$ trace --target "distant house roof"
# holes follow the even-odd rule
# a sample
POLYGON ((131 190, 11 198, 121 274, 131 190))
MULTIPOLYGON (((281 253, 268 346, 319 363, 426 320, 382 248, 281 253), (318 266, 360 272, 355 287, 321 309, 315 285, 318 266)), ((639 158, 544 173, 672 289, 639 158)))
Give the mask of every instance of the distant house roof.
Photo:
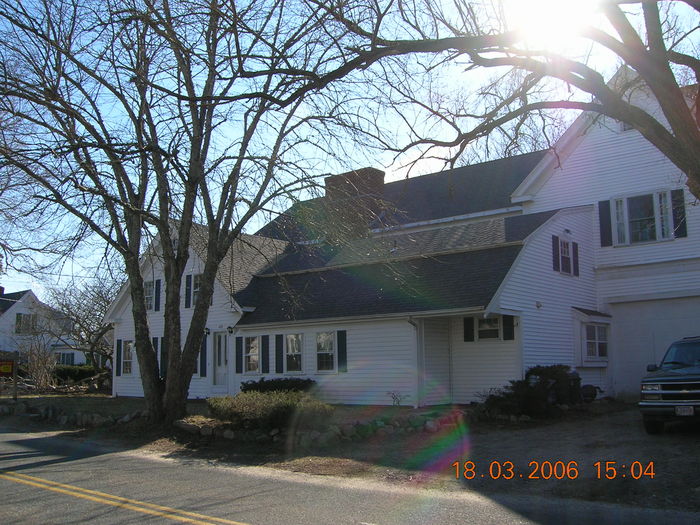
POLYGON ((0 314, 4 313, 8 310, 26 294, 31 290, 24 290, 16 292, 8 293, 4 293, 0 295, 0 314))
MULTIPOLYGON (((545 150, 525 154, 393 182, 384 185, 381 195, 362 196, 346 199, 341 205, 376 211, 378 223, 386 225, 400 225, 471 214, 489 210, 505 208, 511 205, 510 196, 545 154, 545 150)), ((290 209, 260 229, 257 233, 264 236, 294 241, 317 239, 323 235, 318 233, 335 205, 326 196, 294 204, 290 209)))
POLYGON ((456 309, 481 308, 488 304, 522 248, 521 244, 511 244, 481 250, 366 264, 279 275, 256 276, 247 288, 234 297, 240 306, 255 306, 255 311, 244 314, 238 324, 242 326, 255 324, 331 318, 404 313, 456 309))

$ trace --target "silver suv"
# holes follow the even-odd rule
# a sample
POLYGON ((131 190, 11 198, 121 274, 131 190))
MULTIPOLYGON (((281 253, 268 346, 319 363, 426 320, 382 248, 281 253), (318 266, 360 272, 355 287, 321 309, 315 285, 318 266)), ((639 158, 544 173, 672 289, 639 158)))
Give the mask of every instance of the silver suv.
POLYGON ((643 378, 641 384, 641 396, 639 407, 642 414, 644 426, 647 433, 656 434, 663 432, 665 421, 681 419, 700 419, 700 336, 683 338, 671 344, 659 366, 653 364, 647 366, 648 375, 643 378))

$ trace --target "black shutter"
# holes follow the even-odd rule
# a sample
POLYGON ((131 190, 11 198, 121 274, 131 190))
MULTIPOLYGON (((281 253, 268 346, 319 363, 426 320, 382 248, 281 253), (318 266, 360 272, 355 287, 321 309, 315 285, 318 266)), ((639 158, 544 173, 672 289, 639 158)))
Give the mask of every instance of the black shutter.
POLYGON ((235 357, 235 361, 236 373, 240 374, 243 373, 243 337, 236 337, 235 348, 236 353, 235 357))
POLYGON ((464 342, 472 342, 475 340, 474 327, 474 317, 465 317, 463 320, 464 342))
POLYGON ((599 201, 598 205, 600 232, 601 247, 612 246, 612 229, 610 207, 610 203, 609 199, 604 201, 599 201))
POLYGON ((190 274, 186 275, 185 288, 185 308, 190 308, 191 304, 192 286, 192 276, 193 275, 190 274))
POLYGON ((154 285, 154 311, 160 311, 160 299, 161 285, 161 281, 160 279, 156 279, 154 285))
POLYGON ((284 350, 283 345, 284 339, 282 334, 275 335, 275 369, 276 373, 280 374, 284 373, 284 350))
POLYGON ((514 317, 509 315, 502 315, 503 335, 503 340, 515 340, 514 317))
POLYGON ((574 242, 572 242, 572 251, 573 271, 573 275, 575 276, 579 276, 579 256, 578 243, 574 242))
POLYGON ((339 330, 337 333, 338 357, 338 372, 348 372, 347 361, 347 332, 344 330, 339 330))
POLYGON ((261 349, 262 353, 261 360, 261 369, 262 369, 261 373, 265 374, 269 373, 269 335, 262 335, 261 338, 261 349))
POLYGON ((554 271, 560 271, 560 244, 558 236, 552 235, 552 263, 554 271))
POLYGON ((122 340, 118 339, 116 342, 116 348, 115 371, 115 376, 121 376, 122 364, 122 340))
POLYGON ((161 348, 160 371, 160 375, 162 379, 166 379, 167 375, 168 361, 168 351, 164 336, 161 340, 161 348))
POLYGON ((685 211, 684 192, 682 189, 672 190, 671 193, 672 209, 673 219, 674 235, 676 238, 683 237, 687 237, 687 227, 685 211))
POLYGON ((200 377, 207 377, 207 341, 208 337, 205 332, 202 342, 200 352, 199 373, 200 377))

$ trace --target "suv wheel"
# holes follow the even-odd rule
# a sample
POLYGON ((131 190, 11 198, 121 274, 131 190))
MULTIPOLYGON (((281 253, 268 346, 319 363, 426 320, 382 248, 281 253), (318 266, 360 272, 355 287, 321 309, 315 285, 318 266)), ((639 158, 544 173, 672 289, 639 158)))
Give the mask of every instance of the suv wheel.
POLYGON ((661 434, 664 429, 664 423, 663 421, 647 419, 645 418, 643 421, 644 427, 646 432, 651 435, 661 434))

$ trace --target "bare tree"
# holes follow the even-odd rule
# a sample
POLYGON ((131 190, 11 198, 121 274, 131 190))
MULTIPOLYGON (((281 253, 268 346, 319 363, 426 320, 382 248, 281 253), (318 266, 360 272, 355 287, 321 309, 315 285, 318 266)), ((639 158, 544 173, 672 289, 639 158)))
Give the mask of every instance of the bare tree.
MULTIPOLYGON (((500 136, 507 150, 517 147, 525 131, 540 120, 536 129, 546 132, 552 110, 586 111, 615 119, 633 127, 687 175, 688 189, 700 199, 700 140, 698 94, 700 71, 697 40, 700 3, 696 0, 601 0, 597 6, 601 21, 578 28, 578 53, 568 53, 564 46, 533 46, 521 31, 510 28, 504 3, 498 0, 454 0, 447 2, 390 0, 373 2, 351 0, 326 7, 338 24, 357 35, 356 47, 368 64, 379 63, 376 96, 383 97, 409 131, 404 146, 395 148, 398 154, 414 147, 448 149, 454 162, 468 144, 480 138, 500 136), (605 76, 605 66, 595 60, 602 54, 613 58, 623 70, 610 82, 605 76), (639 101, 646 96, 655 101, 660 113, 639 101), (491 81, 485 83, 484 71, 494 71, 491 81)), ((319 7, 327 3, 315 0, 319 7)))
POLYGON ((219 263, 247 224, 279 198, 312 186, 320 166, 346 147, 340 130, 356 127, 361 118, 345 109, 351 95, 332 84, 363 66, 366 60, 343 41, 354 36, 340 25, 331 25, 327 10, 304 1, 256 0, 244 3, 209 0, 37 0, 18 3, 13 0, 0 0, 0 115, 20 121, 24 133, 0 145, 3 168, 15 170, 33 183, 32 202, 69 212, 77 221, 70 222, 77 242, 94 235, 121 257, 130 286, 137 356, 147 406, 153 420, 181 418, 201 342, 219 263), (162 259, 165 277, 165 342, 169 352, 167 380, 161 380, 148 329, 141 262, 149 243, 162 259), (191 323, 181 337, 180 293, 194 222, 206 224, 206 259, 191 323))
POLYGON ((70 282, 62 286, 50 289, 48 303, 64 316, 64 328, 68 329, 53 334, 68 349, 83 352, 95 366, 99 366, 106 362, 113 363, 113 349, 112 324, 104 322, 106 314, 122 284, 106 275, 102 275, 92 279, 83 281, 79 283, 70 282))

